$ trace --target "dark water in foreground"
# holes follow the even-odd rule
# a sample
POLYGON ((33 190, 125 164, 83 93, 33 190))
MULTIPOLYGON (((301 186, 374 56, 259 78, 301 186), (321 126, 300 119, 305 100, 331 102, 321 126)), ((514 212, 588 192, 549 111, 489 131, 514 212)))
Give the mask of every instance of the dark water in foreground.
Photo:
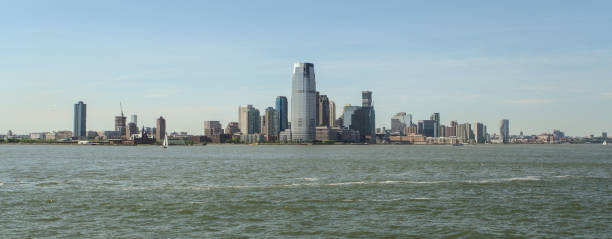
POLYGON ((0 145, 0 238, 44 237, 75 238, 109 237, 128 238, 283 237, 363 238, 402 237, 543 237, 550 238, 567 237, 612 238, 612 147, 597 145, 493 145, 456 147, 448 146, 245 146, 217 145, 185 147, 172 147, 165 151, 157 147, 57 146, 0 145))

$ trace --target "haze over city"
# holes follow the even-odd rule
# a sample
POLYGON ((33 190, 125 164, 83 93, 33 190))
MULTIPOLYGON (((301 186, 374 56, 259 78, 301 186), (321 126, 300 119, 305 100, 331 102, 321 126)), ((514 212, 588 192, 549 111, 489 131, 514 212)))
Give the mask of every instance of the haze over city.
POLYGON ((126 114, 137 114, 144 125, 153 126, 160 115, 168 120, 168 131, 186 131, 193 134, 201 133, 204 120, 237 121, 239 105, 252 104, 261 110, 273 105, 276 95, 291 96, 291 66, 299 60, 316 64, 317 90, 335 100, 339 112, 344 104, 361 105, 361 90, 373 91, 377 127, 389 126, 389 119, 397 112, 410 112, 415 120, 426 119, 434 112, 440 112, 442 121, 484 122, 492 129, 497 129, 500 118, 512 120, 511 134, 549 132, 558 128, 570 135, 580 136, 610 131, 612 92, 612 34, 609 30, 611 3, 605 1, 584 3, 578 2, 560 4, 556 1, 497 3, 471 1, 430 3, 399 1, 377 3, 365 1, 337 2, 315 1, 306 5, 294 5, 281 1, 254 2, 246 1, 222 2, 186 1, 177 2, 131 1, 82 2, 78 1, 21 1, 3 3, 0 19, 0 75, 4 97, 0 104, 0 132, 14 130, 18 133, 67 129, 73 128, 73 104, 82 100, 88 104, 87 121, 89 130, 113 129, 113 117, 120 113, 119 102, 123 103, 126 114))

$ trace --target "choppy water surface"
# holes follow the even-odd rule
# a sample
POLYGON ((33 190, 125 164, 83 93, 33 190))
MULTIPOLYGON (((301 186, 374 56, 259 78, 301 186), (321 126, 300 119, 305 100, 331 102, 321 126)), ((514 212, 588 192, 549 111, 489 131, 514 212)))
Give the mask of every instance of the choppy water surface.
POLYGON ((172 147, 166 150, 151 146, 123 147, 99 146, 54 146, 0 145, 0 234, 2 238, 47 237, 76 238, 107 237, 131 238, 250 237, 318 237, 331 238, 354 237, 368 238, 391 237, 542 237, 551 238, 566 237, 611 238, 612 233, 612 148, 599 145, 493 145, 456 147, 448 146, 245 146, 217 145, 185 147, 172 147))

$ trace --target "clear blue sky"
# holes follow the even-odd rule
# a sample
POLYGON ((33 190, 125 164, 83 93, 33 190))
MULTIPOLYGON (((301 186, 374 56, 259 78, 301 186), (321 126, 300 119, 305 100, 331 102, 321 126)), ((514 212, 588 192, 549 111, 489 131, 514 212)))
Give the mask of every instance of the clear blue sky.
POLYGON ((510 118, 511 133, 522 131, 533 134, 560 129, 571 135, 599 134, 612 128, 612 1, 60 1, 53 1, 4 1, 0 3, 0 78, 3 98, 0 102, 0 131, 15 130, 19 133, 68 129, 72 130, 73 104, 82 99, 88 104, 88 130, 111 129, 121 101, 127 114, 139 114, 140 124, 152 126, 161 114, 168 120, 168 130, 202 133, 203 120, 237 121, 239 104, 252 104, 261 110, 272 105, 277 95, 290 96, 292 64, 297 61, 314 62, 317 76, 317 89, 337 103, 339 113, 343 104, 360 104, 360 91, 372 89, 378 126, 388 126, 392 114, 403 111, 414 114, 414 120, 425 119, 433 112, 440 112, 444 124, 451 120, 462 122, 484 122, 492 132, 497 132, 500 118, 510 118))

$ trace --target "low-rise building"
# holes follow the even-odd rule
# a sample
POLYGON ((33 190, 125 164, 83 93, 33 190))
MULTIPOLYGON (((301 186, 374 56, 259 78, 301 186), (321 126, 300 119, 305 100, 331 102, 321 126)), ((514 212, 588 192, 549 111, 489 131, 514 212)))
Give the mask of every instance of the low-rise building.
POLYGON ((324 126, 317 126, 316 129, 316 141, 322 141, 320 142, 331 141, 337 141, 338 139, 338 132, 339 128, 324 126))
POLYGON ((264 143, 265 141, 265 139, 264 134, 244 134, 240 136, 240 142, 242 143, 249 144, 260 143, 264 143))

